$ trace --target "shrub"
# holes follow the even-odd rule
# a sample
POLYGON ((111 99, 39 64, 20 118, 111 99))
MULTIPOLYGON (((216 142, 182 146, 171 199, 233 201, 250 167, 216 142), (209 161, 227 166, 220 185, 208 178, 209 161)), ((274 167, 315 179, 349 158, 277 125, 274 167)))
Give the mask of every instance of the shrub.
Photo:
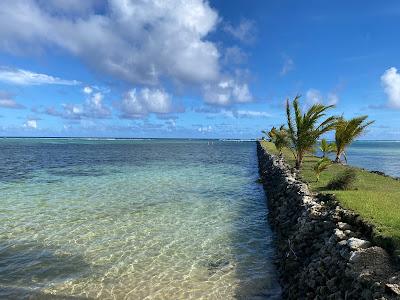
POLYGON ((330 190, 347 190, 351 189, 356 179, 357 175, 356 174, 356 170, 348 168, 350 169, 346 169, 343 173, 339 174, 336 178, 332 179, 327 185, 327 189, 330 190))

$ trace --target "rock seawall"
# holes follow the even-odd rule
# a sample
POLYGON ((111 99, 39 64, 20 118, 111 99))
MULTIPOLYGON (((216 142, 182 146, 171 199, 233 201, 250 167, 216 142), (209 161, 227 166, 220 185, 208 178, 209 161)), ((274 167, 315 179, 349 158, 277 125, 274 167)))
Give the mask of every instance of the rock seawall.
POLYGON ((290 168, 282 159, 266 152, 257 141, 257 152, 259 163, 259 170, 267 196, 269 211, 269 221, 276 235, 277 266, 280 276, 280 280, 284 299, 400 299, 400 274, 390 255, 382 248, 375 245, 371 242, 372 228, 355 214, 340 207, 332 195, 312 194, 306 184, 296 179, 290 168))

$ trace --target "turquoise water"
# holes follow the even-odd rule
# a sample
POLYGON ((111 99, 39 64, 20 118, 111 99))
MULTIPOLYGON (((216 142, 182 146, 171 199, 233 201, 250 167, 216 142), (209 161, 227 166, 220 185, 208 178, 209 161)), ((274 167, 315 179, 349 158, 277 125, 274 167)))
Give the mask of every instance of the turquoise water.
POLYGON ((256 183, 257 175, 256 147, 254 142, 159 141, 46 139, 2 139, 0 143, 0 187, 1 195, 0 220, 0 298, 16 299, 27 297, 53 299, 82 299, 274 299, 280 296, 273 265, 272 234, 266 222, 267 211, 262 186, 256 183))
POLYGON ((347 153, 348 163, 371 170, 375 170, 380 171, 392 176, 400 177, 400 141, 356 141, 348 148, 347 153))

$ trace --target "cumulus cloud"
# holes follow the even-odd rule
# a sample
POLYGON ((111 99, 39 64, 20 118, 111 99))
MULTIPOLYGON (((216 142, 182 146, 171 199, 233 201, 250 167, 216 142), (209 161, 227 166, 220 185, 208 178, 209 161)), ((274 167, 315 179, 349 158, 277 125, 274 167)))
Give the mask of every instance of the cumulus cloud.
POLYGON ((102 93, 98 92, 97 93, 91 94, 86 100, 84 104, 71 104, 67 103, 62 105, 63 109, 62 111, 59 111, 53 107, 46 108, 44 112, 46 114, 59 117, 66 119, 74 119, 78 120, 85 119, 103 119, 111 117, 111 109, 103 103, 104 97, 102 93))
POLYGON ((66 80, 55 77, 49 75, 37 73, 21 69, 16 69, 1 67, 0 70, 0 81, 13 84, 22 85, 41 85, 46 84, 69 85, 76 85, 81 83, 75 80, 66 80))
POLYGON ((306 100, 308 105, 311 105, 319 103, 329 105, 335 105, 339 102, 339 97, 336 93, 332 92, 328 93, 326 97, 326 101, 324 101, 324 98, 320 91, 316 89, 310 88, 306 93, 306 100))
POLYGON ((64 15, 79 16, 83 16, 89 13, 94 9, 102 8, 101 7, 103 0, 84 0, 86 1, 78 0, 38 0, 39 5, 44 9, 50 12, 58 11, 64 15))
POLYGON ((86 94, 90 94, 94 91, 93 90, 90 86, 86 86, 83 88, 83 92, 86 94))
POLYGON ((233 24, 228 23, 224 26, 224 30, 238 40, 242 42, 247 44, 252 43, 255 41, 256 31, 255 23, 250 20, 244 19, 236 26, 231 25, 233 24))
POLYGON ((38 127, 37 120, 35 119, 28 119, 23 125, 24 128, 33 129, 37 129, 38 127))
MULTIPOLYGON (((42 51, 55 46, 81 59, 94 69, 136 84, 157 84, 162 77, 180 82, 201 83, 219 78, 219 52, 215 44, 207 40, 207 35, 216 27, 218 20, 218 13, 210 7, 207 1, 199 0, 142 1, 110 0, 105 4, 101 13, 95 9, 94 1, 88 1, 83 12, 79 12, 79 5, 86 1, 51 1, 51 5, 47 5, 48 1, 40 0, 17 0, 13 1, 3 1, 0 6, 0 49, 13 53, 24 53, 28 51, 42 51), (66 11, 77 13, 79 17, 69 15, 66 11)), ((39 81, 53 81, 47 77, 40 77, 39 81)), ((240 30, 246 32, 246 26, 240 30)))
POLYGON ((23 109, 26 107, 21 104, 17 103, 13 98, 11 94, 4 92, 0 91, 0 107, 6 108, 17 109, 23 109))
POLYGON ((400 74, 396 68, 392 67, 387 70, 384 73, 381 77, 381 83, 388 98, 388 106, 393 108, 400 109, 400 74))
POLYGON ((16 102, 15 100, 11 99, 0 99, 0 107, 6 108, 19 109, 23 109, 26 108, 22 105, 16 102))
POLYGON ((121 118, 142 118, 146 116, 151 113, 160 114, 167 114, 172 112, 172 104, 171 97, 168 93, 161 89, 154 88, 154 89, 147 88, 137 89, 134 88, 127 92, 124 96, 122 100, 118 105, 121 111, 121 118))
POLYGON ((247 84, 230 78, 227 78, 222 80, 215 84, 208 84, 204 86, 204 99, 206 103, 211 104, 223 106, 229 105, 235 103, 244 103, 251 102, 253 99, 252 95, 247 84))

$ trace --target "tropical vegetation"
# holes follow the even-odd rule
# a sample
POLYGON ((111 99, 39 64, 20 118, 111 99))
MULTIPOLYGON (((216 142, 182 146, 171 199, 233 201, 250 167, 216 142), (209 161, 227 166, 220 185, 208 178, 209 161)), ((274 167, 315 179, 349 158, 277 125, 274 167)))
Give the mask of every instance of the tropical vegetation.
POLYGON ((324 171, 328 169, 328 167, 332 164, 331 160, 325 157, 319 159, 314 166, 314 171, 316 175, 316 179, 318 183, 320 179, 320 174, 324 171))
POLYGON ((343 156, 347 164, 347 158, 345 150, 347 146, 353 142, 355 138, 359 137, 369 125, 370 125, 375 121, 365 121, 369 117, 365 115, 364 116, 356 117, 349 120, 346 120, 342 117, 338 119, 336 126, 335 138, 336 150, 336 157, 335 161, 340 164, 341 160, 341 156, 343 156))
MULTIPOLYGON (((364 132, 366 128, 375 121, 367 121, 368 116, 363 116, 357 117, 347 120, 343 117, 331 116, 326 116, 327 111, 335 106, 331 105, 325 105, 318 103, 314 104, 303 113, 299 102, 300 96, 298 95, 293 100, 291 104, 287 99, 286 106, 287 129, 283 124, 278 129, 274 127, 268 131, 262 131, 275 146, 281 157, 283 154, 283 149, 288 148, 292 153, 295 159, 295 168, 300 171, 305 155, 314 151, 318 140, 321 136, 330 131, 335 130, 335 143, 330 143, 324 138, 320 141, 319 149, 322 153, 322 158, 328 158, 329 153, 335 153, 336 157, 335 162, 340 163, 342 155, 347 163, 346 148, 358 137, 364 132)), ((322 160, 315 167, 315 175, 327 169, 327 160, 322 160)))
POLYGON ((319 149, 322 153, 323 154, 323 158, 325 158, 327 157, 329 153, 335 153, 336 151, 336 145, 333 143, 328 143, 326 139, 322 139, 320 143, 319 149))
POLYGON ((282 156, 282 151, 284 147, 288 147, 289 146, 289 142, 288 133, 284 126, 285 125, 281 125, 279 129, 277 129, 274 127, 268 132, 263 131, 263 133, 267 135, 272 143, 274 143, 275 146, 278 151, 280 156, 282 156))
POLYGON ((300 170, 305 154, 312 151, 319 137, 325 133, 335 128, 337 118, 333 116, 323 119, 326 115, 326 111, 334 107, 333 105, 326 106, 318 103, 313 105, 303 114, 300 108, 299 101, 300 96, 296 96, 292 103, 293 109, 293 113, 288 99, 286 105, 286 110, 288 130, 288 135, 291 143, 290 147, 292 151, 296 161, 295 167, 300 170))
MULTIPOLYGON (((400 181, 392 178, 375 174, 363 169, 341 164, 332 164, 327 171, 321 173, 319 181, 315 181, 315 172, 314 170, 315 164, 321 159, 313 155, 306 155, 304 159, 302 168, 299 173, 299 177, 308 184, 313 192, 326 193, 334 193, 337 199, 343 207, 354 211, 375 226, 374 241, 378 244, 389 248, 394 247, 398 249, 396 253, 400 256, 400 200, 400 181), (351 184, 344 188, 336 186, 334 191, 327 188, 329 183, 346 180, 340 179, 347 170, 353 170, 355 176, 351 175, 354 179, 347 179, 351 184)), ((283 153, 286 162, 292 167, 296 165, 296 160, 293 154, 288 148, 284 148, 283 153)), ((274 154, 278 153, 272 142, 263 141, 260 145, 270 153, 274 154)))

